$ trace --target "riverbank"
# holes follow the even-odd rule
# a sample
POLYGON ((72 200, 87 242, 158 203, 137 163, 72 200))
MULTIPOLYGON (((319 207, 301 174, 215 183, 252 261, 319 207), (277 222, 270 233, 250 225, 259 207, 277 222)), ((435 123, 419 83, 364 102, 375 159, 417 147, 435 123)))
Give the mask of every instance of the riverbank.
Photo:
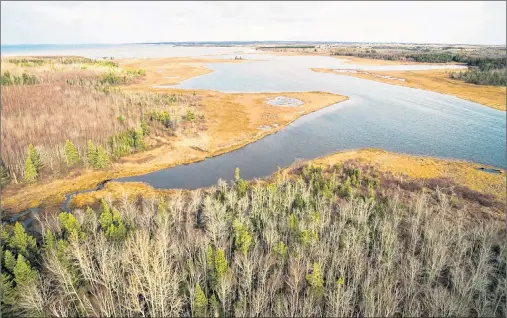
POLYGON ((480 86, 449 78, 449 72, 456 70, 441 70, 405 71, 376 71, 374 72, 368 71, 366 75, 365 72, 349 73, 351 72, 337 72, 333 69, 317 68, 313 68, 311 70, 317 72, 329 73, 339 75, 351 76, 359 78, 381 82, 394 85, 416 88, 454 96, 463 99, 484 105, 492 108, 504 111, 506 110, 506 88, 498 86, 480 86), (386 78, 388 76, 394 79, 386 78), (398 80, 403 79, 403 81, 398 80))
MULTIPOLYGON (((378 149, 369 149, 364 149, 339 152, 306 162, 313 165, 325 167, 346 162, 353 161, 360 165, 371 166, 381 173, 390 173, 396 178, 401 179, 406 182, 413 181, 423 182, 433 180, 443 180, 440 182, 449 182, 458 186, 465 187, 485 195, 489 195, 499 202, 504 202, 506 199, 505 186, 506 188, 505 170, 499 170, 499 173, 491 173, 481 170, 484 166, 470 162, 411 155, 390 152, 378 149)), ((138 197, 153 197, 187 191, 176 189, 155 189, 146 184, 137 182, 127 183, 110 182, 101 190, 75 195, 70 205, 74 208, 82 208, 96 203, 103 199, 119 200, 125 198, 132 200, 138 197)), ((280 171, 284 174, 290 173, 294 167, 287 167, 280 171)), ((266 176, 266 180, 273 176, 266 176)), ((496 211, 500 213, 505 213, 505 211, 496 211)))

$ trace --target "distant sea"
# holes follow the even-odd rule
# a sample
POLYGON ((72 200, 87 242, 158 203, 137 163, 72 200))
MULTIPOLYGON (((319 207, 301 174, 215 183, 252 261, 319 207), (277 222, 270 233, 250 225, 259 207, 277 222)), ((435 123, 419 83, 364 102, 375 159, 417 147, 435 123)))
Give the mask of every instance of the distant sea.
POLYGON ((20 55, 37 54, 66 51, 86 49, 107 48, 116 46, 120 46, 117 44, 69 44, 65 45, 49 44, 37 44, 31 45, 24 44, 20 45, 1 45, 0 51, 2 56, 13 55, 20 55))
POLYGON ((238 46, 234 43, 218 43, 214 44, 190 42, 183 42, 179 43, 139 43, 117 44, 85 44, 63 45, 50 44, 30 45, 1 45, 1 57, 14 56, 81 56, 91 58, 113 57, 116 58, 145 58, 166 57, 199 56, 213 56, 227 54, 242 54, 248 52, 255 52, 254 47, 246 48, 238 46))
POLYGON ((339 42, 317 42, 295 41, 220 41, 216 42, 204 41, 194 41, 190 42, 166 42, 144 43, 107 44, 32 44, 10 45, 1 45, 1 56, 24 55, 49 55, 53 53, 67 53, 75 51, 80 51, 80 52, 99 49, 120 49, 127 47, 131 48, 134 47, 166 47, 222 47, 226 48, 263 46, 284 45, 310 45, 332 43, 341 43, 339 42))

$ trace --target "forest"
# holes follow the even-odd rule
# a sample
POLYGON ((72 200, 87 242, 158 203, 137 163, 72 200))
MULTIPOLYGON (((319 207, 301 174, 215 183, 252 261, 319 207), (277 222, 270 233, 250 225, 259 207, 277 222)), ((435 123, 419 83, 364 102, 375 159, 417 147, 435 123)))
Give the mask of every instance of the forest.
POLYGON ((124 156, 156 146, 151 136, 172 136, 186 124, 204 120, 198 111, 200 97, 191 93, 181 94, 133 93, 119 89, 142 80, 146 74, 143 69, 123 69, 114 61, 103 59, 98 60, 75 57, 4 59, 2 63, 2 136, 0 167, 0 181, 2 185, 28 183, 53 177, 63 176, 74 170, 85 167, 103 169, 124 156))
POLYGON ((68 213, 38 215, 39 233, 27 233, 19 222, 2 228, 2 314, 9 316, 183 316, 187 317, 254 316, 475 316, 505 317, 506 312, 506 235, 504 223, 500 217, 483 212, 505 205, 490 197, 444 180, 405 181, 354 162, 328 166, 296 165, 267 179, 251 182, 243 181, 238 168, 231 182, 220 180, 216 186, 152 199, 138 198, 110 200, 68 213))

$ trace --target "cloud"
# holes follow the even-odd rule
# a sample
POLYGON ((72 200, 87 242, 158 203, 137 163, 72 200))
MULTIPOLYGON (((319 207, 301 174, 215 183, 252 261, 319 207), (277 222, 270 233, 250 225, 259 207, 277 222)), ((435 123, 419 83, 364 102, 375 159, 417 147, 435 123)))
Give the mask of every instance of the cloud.
POLYGON ((1 26, 2 44, 26 44, 49 43, 55 44, 156 42, 167 41, 285 40, 349 41, 442 43, 505 44, 506 6, 504 2, 341 2, 144 2, 1 2, 1 26))

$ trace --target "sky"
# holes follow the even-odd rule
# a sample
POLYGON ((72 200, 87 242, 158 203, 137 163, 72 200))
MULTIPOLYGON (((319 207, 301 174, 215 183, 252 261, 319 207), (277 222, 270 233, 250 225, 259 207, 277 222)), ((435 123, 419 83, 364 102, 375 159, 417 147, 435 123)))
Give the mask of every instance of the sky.
POLYGON ((471 44, 506 44, 506 2, 439 2, 377 2, 313 2, 308 1, 288 2, 79 2, 10 2, 1 1, 1 44, 91 44, 190 41, 312 41, 381 42, 471 44))

